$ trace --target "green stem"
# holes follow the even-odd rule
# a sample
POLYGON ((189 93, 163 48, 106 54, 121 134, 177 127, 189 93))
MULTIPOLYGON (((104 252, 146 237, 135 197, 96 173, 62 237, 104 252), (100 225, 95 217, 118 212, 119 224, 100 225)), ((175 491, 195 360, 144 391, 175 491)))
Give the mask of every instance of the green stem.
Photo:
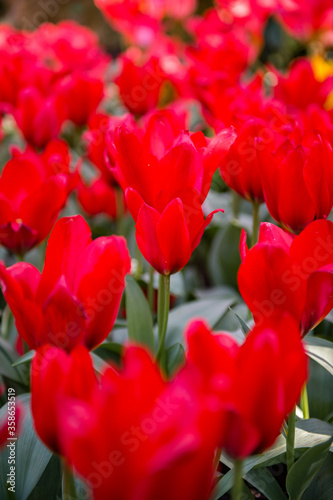
POLYGON ((243 465, 242 460, 235 460, 234 463, 234 479, 232 491, 232 500, 239 500, 242 498, 243 482, 242 476, 243 472, 243 465))
POLYGON ((2 337, 6 340, 8 340, 10 335, 11 326, 13 322, 13 315, 8 305, 9 304, 7 304, 4 309, 2 318, 1 327, 1 333, 2 337))
POLYGON ((137 265, 136 274, 136 278, 138 281, 141 277, 143 268, 143 257, 140 250, 138 246, 136 248, 136 255, 137 265))
POLYGON ((301 406, 303 413, 303 417, 304 419, 308 419, 310 418, 309 405, 307 389, 307 385, 305 384, 302 390, 301 397, 301 406))
POLYGON ((160 275, 159 281, 158 302, 158 329, 159 343, 156 358, 163 367, 165 358, 165 339, 167 328, 169 311, 170 297, 170 275, 166 276, 160 275))
POLYGON ((72 470, 65 462, 66 461, 62 460, 62 500, 76 500, 78 499, 74 477, 72 470))
POLYGON ((295 436, 296 414, 296 407, 294 407, 294 408, 290 414, 288 420, 288 429, 286 441, 286 453, 287 471, 289 472, 294 463, 294 454, 295 436))
POLYGON ((253 202, 253 211, 252 213, 253 217, 252 236, 252 246, 254 246, 258 241, 259 234, 260 220, 260 216, 259 212, 260 206, 257 202, 253 202))
POLYGON ((154 269, 150 264, 149 267, 149 273, 148 292, 148 301, 152 315, 153 317, 154 309, 154 269))
POLYGON ((240 196, 234 191, 232 191, 232 209, 235 220, 239 218, 241 199, 240 196))

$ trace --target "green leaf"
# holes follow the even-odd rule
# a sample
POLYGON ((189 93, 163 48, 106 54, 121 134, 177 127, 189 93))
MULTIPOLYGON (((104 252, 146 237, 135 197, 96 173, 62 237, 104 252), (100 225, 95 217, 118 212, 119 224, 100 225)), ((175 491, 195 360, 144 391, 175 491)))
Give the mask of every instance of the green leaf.
POLYGON ((224 300, 218 299, 197 300, 182 305, 170 311, 166 339, 166 348, 170 347, 177 343, 184 344, 184 338, 183 336, 185 328, 190 321, 196 318, 203 318, 208 322, 211 328, 215 328, 214 327, 226 312, 231 305, 235 302, 235 298, 229 298, 224 300))
POLYGON ((267 468, 262 468, 258 469, 254 469, 244 475, 246 480, 259 491, 269 500, 286 500, 286 497, 281 488, 271 473, 267 468))
POLYGON ((322 420, 328 420, 329 415, 333 413, 333 400, 332 396, 333 392, 333 376, 317 362, 310 358, 310 367, 309 365, 310 378, 308 382, 307 387, 309 402, 310 414, 312 417, 316 417, 322 420))
POLYGON ((92 359, 93 365, 95 372, 100 373, 98 374, 103 374, 106 369, 110 367, 110 365, 103 359, 93 352, 90 352, 90 355, 92 359))
POLYGON ((183 345, 179 343, 177 343, 167 349, 166 352, 166 371, 169 376, 172 376, 179 367, 183 364, 185 356, 185 351, 183 345))
MULTIPOLYGON (((37 436, 34 430, 30 408, 30 394, 25 394, 16 398, 16 403, 24 407, 24 413, 22 421, 21 430, 17 438, 16 445, 16 461, 15 465, 16 481, 16 500, 26 500, 32 492, 45 470, 51 458, 52 454, 43 444, 37 436)), ((8 452, 9 448, 5 448, 0 455, 1 471, 5 471, 0 479, 0 490, 1 498, 6 498, 5 494, 7 489, 6 482, 6 476, 8 473, 8 452)), ((0 409, 0 421, 7 413, 7 404, 0 409)))
POLYGON ((286 480, 286 487, 291 500, 300 500, 303 494, 323 464, 333 442, 333 436, 328 439, 328 440, 313 447, 306 451, 293 466, 290 470, 286 480))
POLYGON ((19 357, 17 353, 9 343, 4 340, 0 338, 0 374, 8 378, 13 381, 17 382, 20 384, 27 385, 29 382, 29 370, 26 366, 14 367, 13 364, 19 357))
POLYGON ((329 453, 327 456, 325 461, 302 496, 302 500, 311 500, 315 499, 326 500, 332 500, 333 496, 333 454, 329 453))
POLYGON ((327 340, 317 337, 311 335, 306 337, 305 342, 305 349, 308 354, 312 359, 318 363, 324 368, 333 376, 333 343, 327 340))
POLYGON ((33 358, 35 354, 36 351, 34 350, 30 350, 22 356, 16 361, 12 364, 13 367, 20 366, 18 365, 24 364, 30 362, 33 358))
POLYGON ((126 311, 127 317, 129 338, 133 341, 138 343, 147 345, 153 353, 154 350, 154 338, 152 318, 149 305, 141 289, 134 279, 130 276, 126 276, 126 311))
POLYGON ((214 284, 218 285, 222 283, 237 288, 237 272, 241 261, 240 259, 239 246, 241 231, 241 227, 236 226, 233 222, 229 222, 225 226, 220 228, 215 236, 210 249, 207 261, 210 276, 214 284))
POLYGON ((44 498, 47 492, 47 497, 51 499, 56 498, 57 494, 61 496, 61 466, 59 457, 53 454, 40 479, 29 496, 27 500, 40 500, 44 498))
MULTIPOLYGON (((332 435, 333 425, 329 424, 318 419, 309 419, 307 420, 301 420, 296 422, 295 442, 295 449, 302 449, 311 447, 326 441, 328 436, 332 435)), ((255 455, 244 460, 243 471, 244 475, 256 468, 260 469, 276 463, 285 461, 286 443, 284 436, 280 435, 273 446, 263 454, 255 455)), ((223 452, 221 456, 221 461, 228 466, 231 470, 224 475, 217 484, 213 492, 212 500, 217 500, 231 489, 233 482, 233 470, 232 472, 233 463, 223 452)))
POLYGON ((231 311, 238 321, 242 330, 245 336, 250 330, 250 328, 244 320, 230 307, 229 310, 231 311))

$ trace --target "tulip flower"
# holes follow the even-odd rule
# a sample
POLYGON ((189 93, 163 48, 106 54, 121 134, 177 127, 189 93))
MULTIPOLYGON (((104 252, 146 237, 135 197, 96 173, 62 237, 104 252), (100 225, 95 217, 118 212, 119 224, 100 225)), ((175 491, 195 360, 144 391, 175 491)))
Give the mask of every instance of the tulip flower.
POLYGON ((333 148, 323 134, 317 134, 307 149, 301 145, 294 147, 288 140, 273 154, 269 144, 263 144, 258 154, 258 162, 266 203, 269 211, 273 218, 280 223, 288 230, 298 233, 314 220, 327 217, 333 206, 333 148))
POLYGON ((315 78, 314 71, 310 61, 304 58, 294 61, 291 66, 289 73, 286 76, 278 75, 278 83, 274 88, 275 96, 289 106, 291 109, 296 108, 304 110, 311 104, 316 103, 322 108, 332 88, 332 78, 325 81, 321 82, 315 78), (306 86, 302 85, 304 81, 308 82, 306 86))
POLYGON ((150 118, 142 142, 137 136, 136 132, 123 125, 116 128, 113 135, 113 144, 110 144, 116 164, 114 168, 115 175, 124 190, 128 207, 136 223, 136 237, 139 248, 146 259, 159 273, 166 276, 177 272, 185 266, 194 250, 199 243, 205 227, 209 224, 215 212, 211 212, 205 220, 201 206, 208 192, 213 174, 235 137, 233 130, 225 129, 209 143, 201 133, 190 136, 188 132, 179 132, 176 121, 171 112, 158 112, 150 118))
POLYGON ((18 263, 6 269, 2 263, 0 267, 0 279, 5 298, 13 313, 18 331, 31 350, 49 342, 70 352, 77 344, 84 344, 88 349, 92 349, 102 342, 110 332, 117 315, 123 290, 125 275, 130 271, 130 259, 124 238, 120 237, 101 237, 92 241, 89 226, 81 216, 61 218, 56 224, 50 236, 47 247, 44 267, 42 273, 29 263, 18 263))
POLYGON ((88 130, 83 135, 87 150, 86 154, 91 163, 98 168, 101 173, 103 178, 110 186, 114 186, 118 185, 111 171, 110 166, 114 166, 114 159, 108 154, 106 137, 112 133, 116 127, 122 123, 125 123, 132 127, 135 127, 134 117, 128 113, 122 116, 110 116, 104 113, 97 113, 92 115, 88 121, 88 130))
MULTIPOLYGON (((0 243, 14 253, 22 255, 45 239, 52 228, 67 199, 68 191, 69 176, 54 170, 57 154, 51 155, 50 148, 43 157, 39 158, 29 151, 22 154, 14 153, 14 158, 6 164, 0 177, 0 243)), ((56 151, 61 151, 61 147, 56 146, 56 151)))
POLYGON ((17 124, 27 142, 37 148, 42 148, 50 141, 57 138, 59 135, 63 124, 66 118, 65 103, 63 97, 58 93, 54 93, 50 96, 46 97, 40 92, 38 88, 26 87, 19 93, 18 100, 14 113, 17 124))
POLYGON ((255 326, 240 347, 229 334, 223 333, 213 334, 203 321, 194 321, 188 327, 186 334, 188 344, 187 363, 185 370, 190 367, 194 377, 196 368, 201 375, 201 380, 209 394, 218 398, 221 415, 221 447, 233 458, 238 460, 263 451, 270 447, 278 437, 284 420, 296 404, 307 376, 307 361, 297 323, 290 315, 284 314, 268 319, 259 326, 255 326))
POLYGON ((82 179, 79 183, 77 190, 77 194, 78 200, 84 210, 87 214, 92 216, 100 214, 105 214, 114 219, 122 216, 125 210, 125 202, 123 193, 119 188, 109 185, 102 176, 95 178, 87 185, 82 179))
POLYGON ((171 382, 165 382, 151 356, 142 348, 131 346, 125 350, 122 369, 119 374, 110 368, 105 371, 90 400, 68 397, 57 410, 61 424, 60 438, 62 450, 67 462, 85 479, 92 492, 93 500, 103 500, 109 496, 124 500, 149 500, 177 498, 184 500, 208 500, 212 485, 214 452, 216 444, 216 413, 209 406, 209 402, 199 395, 186 377, 181 377, 171 382), (82 454, 82 449, 90 451, 82 454))
POLYGON ((61 453, 61 445, 60 434, 62 430, 62 422, 59 416, 59 406, 64 402, 66 397, 71 397, 87 402, 92 396, 96 380, 92 363, 89 353, 83 346, 78 346, 69 354, 56 347, 47 344, 37 350, 32 362, 31 371, 31 406, 35 430, 42 441, 55 453, 61 453))
POLYGON ((12 147, 12 152, 13 158, 17 158, 23 161, 26 160, 34 164, 42 176, 57 176, 63 179, 66 185, 68 195, 75 188, 79 180, 79 173, 75 170, 71 172, 71 158, 69 146, 64 140, 55 140, 48 143, 44 151, 39 154, 32 148, 28 146, 24 151, 20 151, 17 147, 12 147))
POLYGON ((76 73, 61 80, 58 88, 59 92, 64 98, 67 114, 67 118, 72 121, 75 125, 82 126, 86 124, 90 117, 96 110, 104 95, 104 84, 101 79, 84 74, 76 73))
POLYGON ((279 16, 285 26, 293 35, 306 41, 317 38, 320 34, 321 42, 325 42, 325 32, 329 33, 332 29, 333 7, 330 0, 299 0, 296 2, 290 2, 286 0, 282 4, 283 8, 280 9, 279 16))
POLYGON ((300 326, 303 336, 317 325, 326 316, 333 306, 333 223, 329 221, 317 220, 308 225, 298 236, 293 237, 276 226, 268 223, 261 224, 258 244, 247 252, 244 232, 241 247, 242 262, 238 275, 238 283, 240 292, 251 311, 257 324, 261 325, 265 319, 285 311, 292 315, 300 326))
POLYGON ((227 154, 220 164, 220 172, 223 179, 227 185, 245 199, 258 204, 263 202, 264 198, 259 169, 258 170, 257 150, 262 140, 274 141, 274 136, 273 131, 269 130, 266 124, 263 120, 257 120, 253 119, 245 123, 241 129, 235 141, 231 146, 227 154))
POLYGON ((114 79, 119 89, 120 98, 128 110, 135 115, 142 115, 157 107, 160 97, 162 84, 167 79, 160 65, 158 58, 153 56, 145 60, 141 52, 138 48, 131 48, 125 54, 121 56, 120 60, 122 67, 120 74, 114 79))

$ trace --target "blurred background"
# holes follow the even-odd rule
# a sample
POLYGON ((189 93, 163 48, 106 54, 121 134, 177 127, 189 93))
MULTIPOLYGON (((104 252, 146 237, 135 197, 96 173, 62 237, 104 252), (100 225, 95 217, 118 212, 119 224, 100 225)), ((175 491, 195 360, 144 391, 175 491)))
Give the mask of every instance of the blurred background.
MULTIPOLYGON (((119 36, 108 24, 100 11, 96 7, 93 0, 0 0, 0 22, 7 22, 19 29, 33 30, 44 22, 50 22, 55 23, 65 19, 72 19, 83 25, 87 26, 94 30, 99 35, 101 42, 113 56, 119 53, 121 45, 119 36)), ((214 4, 209 0, 200 0, 198 11, 202 11, 214 4)))

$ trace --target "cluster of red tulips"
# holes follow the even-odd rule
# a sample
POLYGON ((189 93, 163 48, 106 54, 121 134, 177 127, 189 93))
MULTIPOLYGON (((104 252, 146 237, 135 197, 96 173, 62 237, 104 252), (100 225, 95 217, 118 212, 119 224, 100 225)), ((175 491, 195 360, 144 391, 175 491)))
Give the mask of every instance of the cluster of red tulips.
MULTIPOLYGON (((333 6, 331 0, 219 1, 199 16, 197 1, 94 1, 129 47, 113 60, 100 46, 95 34, 71 21, 42 25, 30 33, 2 25, 0 29, 0 107, 2 124, 0 149, 5 160, 0 177, 0 243, 5 250, 0 265, 0 285, 7 305, 2 320, 0 351, 12 362, 0 369, 4 404, 10 387, 17 393, 16 417, 17 443, 26 432, 28 413, 33 419, 33 432, 63 464, 62 499, 137 500, 217 500, 233 486, 233 500, 242 499, 242 476, 269 499, 300 498, 327 459, 332 466, 330 416, 316 432, 327 438, 306 446, 311 456, 295 454, 296 419, 305 424, 309 416, 306 385, 310 375, 304 337, 322 322, 333 308, 333 222, 329 219, 333 204, 333 64, 324 56, 333 45, 333 6), (194 293, 170 311, 171 275, 185 271, 202 239, 208 244, 204 231, 232 213, 232 205, 211 207, 213 177, 234 205, 231 223, 240 230, 243 221, 237 208, 242 203, 248 219, 252 209, 253 225, 239 233, 238 291, 249 310, 234 330, 194 312, 198 297, 194 293), (293 59, 286 72, 259 61, 265 42, 264 31, 272 21, 308 50, 308 55, 293 59), (267 467, 263 487, 247 476, 248 457, 264 456, 283 432, 286 443, 277 463, 286 464, 283 484, 267 490, 267 467), (169 315, 188 304, 195 306, 180 340, 172 344, 169 315), (107 231, 98 234, 96 220, 107 220, 107 231), (124 227, 135 222, 135 244, 124 227), (15 378, 28 366, 28 380, 15 378), (28 404, 23 404, 26 392, 32 392, 28 404), (159 275, 158 293, 154 280, 159 275)), ((47 460, 29 491, 5 479, 5 488, 26 500, 46 470, 47 460)), ((5 405, 0 412, 0 441, 4 446, 10 438, 5 405)), ((319 339, 328 359, 321 361, 333 375, 332 339, 319 339)), ((39 498, 50 498, 47 487, 39 498)))

